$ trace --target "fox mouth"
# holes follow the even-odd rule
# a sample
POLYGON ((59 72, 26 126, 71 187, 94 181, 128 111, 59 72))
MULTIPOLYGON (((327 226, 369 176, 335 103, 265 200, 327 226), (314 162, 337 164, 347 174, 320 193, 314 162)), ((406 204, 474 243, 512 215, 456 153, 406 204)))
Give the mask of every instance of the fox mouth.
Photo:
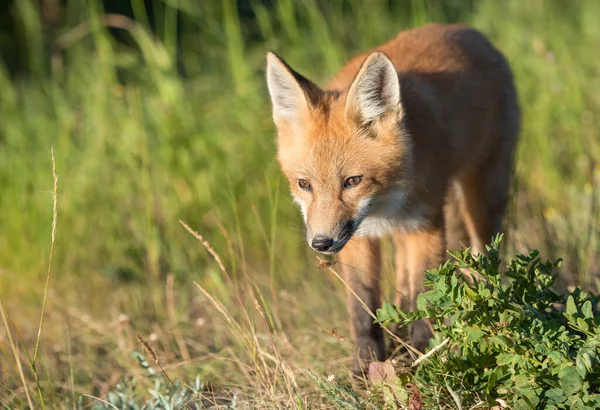
POLYGON ((325 255, 333 255, 338 253, 342 250, 345 245, 347 241, 346 242, 339 244, 339 242, 334 242, 334 244, 330 250, 326 251, 316 251, 318 252, 325 255))
POLYGON ((311 247, 312 249, 321 254, 326 255, 333 255, 338 253, 342 250, 345 245, 347 241, 346 242, 339 244, 338 242, 334 242, 334 244, 329 250, 325 251, 320 251, 315 249, 311 247))
POLYGON ((358 227, 355 221, 348 221, 344 226, 343 230, 337 239, 333 239, 333 242, 329 249, 325 250, 317 250, 314 246, 310 245, 312 249, 322 254, 327 255, 331 255, 339 253, 344 247, 352 237, 358 227))
POLYGON ((339 253, 344 247, 348 241, 349 241, 350 237, 338 240, 334 240, 332 244, 327 250, 317 249, 314 245, 310 244, 310 247, 317 252, 324 255, 331 255, 339 253))

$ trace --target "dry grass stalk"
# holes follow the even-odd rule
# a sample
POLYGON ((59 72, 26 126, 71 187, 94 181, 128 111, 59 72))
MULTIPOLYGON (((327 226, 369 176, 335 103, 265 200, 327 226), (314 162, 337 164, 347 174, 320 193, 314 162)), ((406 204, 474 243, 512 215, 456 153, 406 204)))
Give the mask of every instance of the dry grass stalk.
MULTIPOLYGON (((219 255, 206 239, 198 232, 193 230, 191 227, 181 220, 179 220, 180 224, 197 239, 200 241, 205 248, 211 255, 217 263, 222 273, 224 274, 227 281, 235 295, 241 310, 245 313, 245 318, 250 328, 252 328, 252 321, 236 288, 219 255)), ((218 308, 216 301, 203 289, 196 282, 196 284, 211 300, 218 308)), ((221 306, 220 310, 223 314, 224 312, 221 306)), ((239 327, 241 326, 235 324, 239 327)))
POLYGON ((223 316, 228 323, 235 326, 238 330, 242 330, 240 325, 228 314, 220 303, 210 295, 210 293, 204 289, 201 285, 195 281, 193 282, 200 290, 211 302, 215 307, 223 316))
POLYGON ((212 247, 208 241, 199 233, 195 231, 184 222, 181 220, 179 220, 180 224, 190 233, 200 241, 207 250, 213 257, 221 270, 228 279, 230 281, 229 275, 220 257, 216 251, 212 247))
POLYGON ((457 408, 457 410, 463 410, 460 397, 457 392, 455 392, 448 384, 446 387, 451 396, 455 403, 457 408))
POLYGON ((0 314, 2 317, 3 322, 9 341, 10 346, 16 361, 18 371, 29 406, 32 410, 34 408, 25 377, 19 356, 18 348, 13 339, 9 324, 7 312, 6 313, 1 297, 0 299, 0 314))
POLYGON ((134 334, 137 340, 143 347, 149 356, 151 356, 161 371, 161 372, 173 387, 178 393, 182 399, 188 409, 192 410, 192 408, 187 401, 183 395, 171 379, 163 368, 158 358, 151 347, 149 345, 138 333, 134 332, 134 334))
POLYGON ((137 340, 156 363, 159 364, 159 361, 156 355, 149 345, 140 335, 135 332, 134 333, 134 334, 137 340))
POLYGON ((188 350, 178 325, 176 316, 174 292, 174 274, 168 274, 166 281, 166 290, 167 312, 170 319, 172 323, 174 334, 180 353, 184 360, 189 361, 191 357, 188 350))
POLYGON ((95 396, 83 393, 81 393, 81 395, 98 401, 111 407, 117 410, 121 410, 116 407, 116 406, 109 402, 105 400, 95 396))
MULTIPOLYGON (((275 380, 277 376, 279 367, 281 367, 284 375, 286 388, 291 398, 293 398, 293 393, 298 387, 295 378, 291 369, 284 361, 277 347, 275 339, 276 331, 271 332, 269 326, 264 310, 256 298, 255 299, 255 307, 259 312, 263 320, 263 322, 269 334, 274 356, 269 354, 261 349, 260 353, 275 363, 276 367, 274 371, 273 378, 275 380)), ((266 365, 265 366, 265 370, 267 370, 266 365)))
POLYGON ((282 323, 278 313, 279 309, 279 302, 277 294, 273 285, 274 263, 274 256, 273 249, 271 245, 272 239, 269 242, 269 237, 266 230, 261 218, 260 214, 254 202, 251 202, 251 209, 256 219, 259 223, 259 228, 265 244, 266 249, 269 250, 270 267, 269 270, 271 278, 271 282, 270 291, 273 303, 275 307, 268 316, 277 324, 277 328, 282 328, 282 323))
POLYGON ((420 363, 428 358, 434 354, 449 342, 449 338, 446 338, 439 344, 434 347, 425 354, 424 354, 417 359, 412 363, 412 367, 415 367, 420 363))
POLYGON ((49 285, 51 276, 51 272, 55 242, 57 222, 57 203, 58 181, 58 175, 57 175, 55 158, 53 148, 51 148, 52 173, 53 175, 53 216, 52 221, 51 242, 49 260, 45 287, 38 331, 34 353, 31 365, 35 373, 35 367, 37 356, 39 349, 39 344, 41 339, 41 335, 49 285))

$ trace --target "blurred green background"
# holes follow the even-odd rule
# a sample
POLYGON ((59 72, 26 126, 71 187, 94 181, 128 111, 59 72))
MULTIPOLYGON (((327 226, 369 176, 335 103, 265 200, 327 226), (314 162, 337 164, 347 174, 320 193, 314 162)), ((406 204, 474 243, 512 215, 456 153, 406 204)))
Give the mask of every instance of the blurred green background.
MULTIPOLYGON (((227 328, 191 281, 196 281, 238 316, 247 302, 252 313, 256 295, 267 312, 269 327, 284 335, 296 349, 289 354, 298 368, 323 368, 323 357, 348 357, 350 346, 329 340, 322 328, 334 327, 347 336, 342 292, 338 283, 325 272, 315 270, 316 258, 303 241, 302 223, 275 161, 275 135, 264 78, 265 52, 274 50, 299 71, 322 85, 350 56, 375 46, 404 29, 434 21, 466 23, 483 31, 508 58, 516 79, 523 120, 504 246, 508 254, 538 248, 545 257, 563 257, 562 286, 579 285, 596 291, 600 265, 600 59, 598 55, 600 1, 507 0, 297 0, 107 0, 103 1, 11 0, 0 6, 0 295, 25 348, 35 342, 49 253, 52 215, 52 175, 49 149, 54 148, 59 179, 57 236, 41 359, 44 388, 61 398, 68 391, 91 391, 101 396, 123 374, 131 372, 132 329, 158 339, 156 347, 167 361, 183 363, 178 370, 233 384, 243 377, 215 358, 236 347, 227 328), (179 225, 180 219, 199 231, 220 255, 234 283, 228 282, 204 247, 179 225)), ((0 329, 0 397, 21 385, 4 327, 0 329)), ((384 262, 391 295, 392 257, 384 262)), ((24 397, 21 390, 5 402, 15 404, 24 397)))

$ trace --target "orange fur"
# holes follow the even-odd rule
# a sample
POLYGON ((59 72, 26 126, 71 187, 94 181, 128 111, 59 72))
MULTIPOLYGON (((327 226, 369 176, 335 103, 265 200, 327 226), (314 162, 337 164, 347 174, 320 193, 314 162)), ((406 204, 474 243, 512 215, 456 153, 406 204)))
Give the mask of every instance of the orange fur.
MULTIPOLYGON (((422 289, 423 271, 437 266, 442 262, 447 240, 463 225, 474 252, 483 252, 485 244, 500 230, 508 196, 513 157, 519 126, 519 112, 511 71, 505 59, 478 31, 457 25, 429 25, 401 33, 383 45, 350 60, 323 90, 291 69, 283 60, 273 54, 268 55, 267 78, 273 104, 273 114, 278 133, 278 161, 290 184, 292 194, 301 207, 306 225, 308 243, 323 253, 339 253, 349 283, 372 310, 379 306, 379 238, 387 234, 393 234, 396 251, 398 303, 407 309, 414 309, 417 295, 422 289)), ((381 332, 354 298, 348 297, 348 304, 357 351, 357 366, 372 358, 383 359, 383 341, 381 332)), ((409 331, 413 345, 422 350, 427 345, 429 334, 426 326, 416 325, 409 331)))

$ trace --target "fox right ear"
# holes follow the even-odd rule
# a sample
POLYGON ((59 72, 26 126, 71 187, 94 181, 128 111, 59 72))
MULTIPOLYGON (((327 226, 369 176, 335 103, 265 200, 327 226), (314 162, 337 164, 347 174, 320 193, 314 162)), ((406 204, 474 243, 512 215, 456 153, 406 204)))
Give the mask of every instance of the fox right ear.
POLYGON ((362 122, 367 123, 375 120, 390 110, 395 109, 401 109, 401 103, 400 86, 397 72, 391 60, 383 52, 374 52, 367 57, 362 65, 348 92, 346 107, 347 111, 357 116, 362 122))
POLYGON ((291 124, 298 124, 309 113, 310 109, 308 94, 318 87, 302 76, 293 70, 280 58, 276 54, 269 52, 267 55, 267 83, 273 107, 273 117, 276 124, 278 124, 282 121, 291 124))

